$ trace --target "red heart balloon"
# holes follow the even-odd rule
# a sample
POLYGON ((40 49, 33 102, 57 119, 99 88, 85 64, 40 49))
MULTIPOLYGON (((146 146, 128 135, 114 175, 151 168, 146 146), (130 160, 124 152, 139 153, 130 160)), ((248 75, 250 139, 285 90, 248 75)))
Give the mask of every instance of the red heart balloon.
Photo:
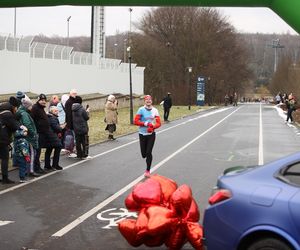
POLYGON ((151 178, 156 180, 160 183, 163 195, 163 200, 164 204, 168 205, 169 201, 170 198, 172 194, 176 191, 177 187, 177 186, 176 182, 170 179, 163 176, 162 176, 155 174, 156 175, 152 175, 151 178))
POLYGON ((131 246, 137 247, 141 245, 142 243, 141 241, 137 239, 137 233, 135 228, 136 220, 132 219, 126 219, 122 221, 118 224, 118 226, 119 230, 124 237, 131 246))
POLYGON ((149 178, 145 182, 139 183, 133 188, 133 198, 138 205, 142 207, 148 207, 152 205, 160 205, 162 201, 162 192, 161 187, 159 182, 153 179, 149 178))

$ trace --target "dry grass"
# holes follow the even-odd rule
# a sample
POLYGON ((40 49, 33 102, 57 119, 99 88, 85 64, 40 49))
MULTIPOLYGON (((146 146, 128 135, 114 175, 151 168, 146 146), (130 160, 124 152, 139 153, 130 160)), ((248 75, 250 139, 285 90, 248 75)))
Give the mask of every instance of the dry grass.
MULTIPOLYGON (((108 134, 105 130, 106 125, 104 122, 104 111, 102 110, 100 111, 94 111, 90 113, 89 128, 89 132, 90 144, 98 143, 107 139, 108 134)), ((134 132, 137 132, 138 128, 134 125, 130 125, 130 121, 129 108, 123 108, 118 110, 118 120, 117 129, 115 133, 115 136, 123 135, 134 132)), ((192 106, 190 111, 187 106, 172 106, 169 117, 170 121, 180 118, 184 116, 193 114, 199 110, 207 109, 207 107, 202 107, 192 106)), ((155 106, 159 111, 161 117, 163 117, 163 110, 161 106, 155 106)), ((134 107, 134 116, 137 111, 138 107, 134 107)))

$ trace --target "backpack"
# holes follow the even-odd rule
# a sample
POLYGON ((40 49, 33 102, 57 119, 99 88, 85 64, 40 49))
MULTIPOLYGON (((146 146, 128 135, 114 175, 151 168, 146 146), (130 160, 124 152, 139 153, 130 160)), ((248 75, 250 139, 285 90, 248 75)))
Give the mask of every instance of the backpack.
POLYGON ((73 152, 75 144, 74 141, 74 136, 71 130, 67 130, 65 136, 64 144, 64 148, 70 152, 73 152))

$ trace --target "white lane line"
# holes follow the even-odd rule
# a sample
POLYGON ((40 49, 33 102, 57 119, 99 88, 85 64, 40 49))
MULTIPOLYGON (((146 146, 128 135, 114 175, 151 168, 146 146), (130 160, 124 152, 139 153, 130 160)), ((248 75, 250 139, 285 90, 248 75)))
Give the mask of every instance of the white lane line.
MULTIPOLYGON (((143 174, 136 179, 120 190, 96 206, 67 225, 63 228, 52 235, 52 237, 61 237, 83 222, 91 216, 98 212, 100 210, 111 202, 113 201, 131 188, 143 179, 144 178, 143 174)), ((192 140, 160 162, 155 166, 151 169, 151 173, 159 168, 164 164, 181 152, 200 138, 206 134, 217 126, 233 114, 238 111, 241 107, 237 109, 236 109, 224 118, 196 137, 192 140)))
MULTIPOLYGON (((87 161, 91 160, 91 159, 87 159, 85 160, 81 160, 72 164, 66 166, 60 171, 55 171, 48 173, 36 178, 32 179, 25 183, 19 184, 15 186, 8 188, 4 190, 0 191, 0 195, 7 193, 25 186, 35 182, 52 175, 57 174, 60 172, 68 169, 81 164, 87 161)), ((195 120, 209 116, 228 110, 230 108, 223 108, 204 114, 200 115, 192 119, 183 122, 165 129, 158 131, 157 134, 166 132, 167 131, 176 127, 184 125, 189 122, 191 122, 195 120)), ((92 159, 105 155, 114 151, 118 150, 122 148, 130 145, 139 141, 139 138, 135 140, 117 147, 113 148, 109 150, 98 154, 92 157, 92 159)))
POLYGON ((259 125, 259 144, 258 161, 258 165, 263 165, 264 163, 263 146, 263 134, 262 117, 262 105, 260 104, 259 125))

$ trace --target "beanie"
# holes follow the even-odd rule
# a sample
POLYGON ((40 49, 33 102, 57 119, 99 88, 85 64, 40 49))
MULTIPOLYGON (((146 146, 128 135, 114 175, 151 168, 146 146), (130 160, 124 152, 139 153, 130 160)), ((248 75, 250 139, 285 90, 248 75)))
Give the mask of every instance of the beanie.
POLYGON ((27 109, 31 107, 33 105, 31 100, 26 98, 23 98, 21 102, 22 102, 22 106, 23 106, 27 109))
POLYGON ((75 99, 74 103, 77 103, 82 104, 82 98, 80 96, 76 96, 75 99))
POLYGON ((19 90, 16 94, 16 98, 17 98, 21 100, 23 98, 25 98, 25 96, 24 92, 20 91, 19 90))
POLYGON ((19 103, 16 97, 12 96, 9 98, 9 103, 14 107, 19 107, 19 103))
POLYGON ((38 97, 38 101, 43 100, 47 101, 47 98, 45 94, 40 94, 38 97))

